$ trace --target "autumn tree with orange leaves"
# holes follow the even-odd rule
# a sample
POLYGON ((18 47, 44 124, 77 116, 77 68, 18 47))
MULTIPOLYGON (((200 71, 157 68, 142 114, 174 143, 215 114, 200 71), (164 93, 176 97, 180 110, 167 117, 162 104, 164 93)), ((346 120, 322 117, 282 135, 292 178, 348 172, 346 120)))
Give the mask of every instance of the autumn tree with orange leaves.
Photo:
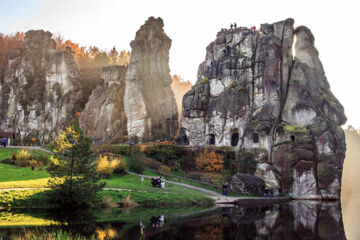
POLYGON ((21 48, 23 46, 24 40, 24 33, 17 32, 16 34, 12 35, 4 35, 0 33, 0 68, 6 65, 7 59, 8 54, 17 48, 21 48))
POLYGON ((224 160, 223 162, 224 156, 217 154, 213 149, 209 152, 206 148, 203 153, 201 151, 195 159, 195 162, 198 169, 201 171, 208 173, 223 173, 224 171, 224 160))

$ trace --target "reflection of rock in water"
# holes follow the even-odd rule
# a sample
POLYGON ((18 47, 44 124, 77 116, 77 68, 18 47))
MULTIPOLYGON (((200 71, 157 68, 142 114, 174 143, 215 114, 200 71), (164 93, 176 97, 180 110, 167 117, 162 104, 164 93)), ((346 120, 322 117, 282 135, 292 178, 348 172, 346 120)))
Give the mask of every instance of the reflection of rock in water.
POLYGON ((236 224, 238 228, 242 228, 244 224, 247 225, 253 223, 256 228, 257 239, 287 239, 332 239, 337 240, 342 239, 346 239, 341 214, 340 202, 299 201, 295 201, 289 204, 266 207, 262 206, 256 207, 244 207, 238 206, 231 209, 230 214, 232 222, 236 224))

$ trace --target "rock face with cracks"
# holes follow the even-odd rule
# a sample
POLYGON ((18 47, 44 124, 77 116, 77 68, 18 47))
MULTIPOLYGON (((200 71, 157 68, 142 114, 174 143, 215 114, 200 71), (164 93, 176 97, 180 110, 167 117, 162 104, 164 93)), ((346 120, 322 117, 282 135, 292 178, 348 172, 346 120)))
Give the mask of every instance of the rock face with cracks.
POLYGON ((237 150, 253 153, 256 169, 254 175, 264 180, 267 187, 276 190, 281 186, 286 194, 298 199, 339 199, 340 193, 342 169, 345 152, 345 142, 344 133, 341 127, 346 121, 343 107, 331 92, 325 73, 314 44, 314 38, 310 30, 302 25, 294 30, 292 18, 275 23, 261 25, 260 32, 241 27, 234 30, 226 30, 218 33, 216 40, 207 47, 205 61, 199 65, 196 87, 185 94, 183 101, 181 138, 191 145, 201 145, 232 146, 237 150))
POLYGON ((178 118, 177 107, 174 94, 171 88, 171 79, 169 65, 169 51, 171 44, 171 40, 165 33, 163 29, 163 22, 161 18, 156 18, 150 17, 141 28, 137 31, 135 39, 130 44, 132 48, 130 60, 126 74, 126 86, 124 102, 125 111, 127 119, 127 128, 129 137, 140 141, 156 139, 171 139, 175 137, 178 129, 178 118))
POLYGON ((103 69, 102 74, 102 78, 98 86, 92 93, 80 118, 80 126, 85 132, 87 136, 98 142, 107 143, 111 142, 114 138, 127 135, 127 123, 124 109, 125 77, 127 67, 119 66, 111 66, 103 69))
POLYGON ((24 138, 34 139, 42 143, 48 143, 57 135, 59 131, 72 122, 78 109, 77 101, 81 98, 82 93, 79 82, 80 74, 71 52, 56 51, 56 44, 52 37, 52 33, 39 30, 36 31, 32 30, 25 33, 24 47, 16 50, 9 54, 6 67, 0 71, 0 129, 4 131, 10 131, 24 138))

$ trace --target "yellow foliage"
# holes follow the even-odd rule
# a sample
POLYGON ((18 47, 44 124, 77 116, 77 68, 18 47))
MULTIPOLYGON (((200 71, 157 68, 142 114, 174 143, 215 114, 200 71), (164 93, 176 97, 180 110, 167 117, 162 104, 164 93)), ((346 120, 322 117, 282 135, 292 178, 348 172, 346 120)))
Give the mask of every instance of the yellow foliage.
POLYGON ((16 155, 16 162, 15 160, 16 165, 21 166, 28 166, 29 164, 30 159, 31 161, 31 155, 28 150, 28 149, 25 148, 23 149, 19 152, 16 155))
POLYGON ((140 151, 143 152, 145 151, 147 146, 145 144, 141 144, 140 147, 140 151))
POLYGON ((54 142, 54 147, 53 152, 56 153, 60 153, 70 149, 73 147, 73 143, 71 142, 76 142, 80 137, 80 133, 75 130, 72 126, 70 126, 66 128, 66 130, 61 132, 59 136, 54 142))
POLYGON ((52 163, 52 164, 57 165, 59 165, 59 163, 58 159, 52 156, 51 155, 50 160, 52 163))
POLYGON ((216 154, 214 150, 210 151, 209 153, 207 149, 205 149, 203 153, 199 153, 199 155, 195 158, 195 162, 197 167, 199 170, 211 173, 221 173, 224 171, 223 160, 223 156, 219 154, 216 154))
POLYGON ((99 159, 97 162, 97 172, 98 172, 105 175, 110 175, 116 169, 120 168, 125 168, 124 164, 122 160, 123 159, 115 158, 109 158, 106 156, 101 156, 100 154, 99 159))
POLYGON ((237 81, 233 80, 229 83, 228 88, 235 88, 236 84, 236 82, 237 81))
POLYGON ((31 140, 32 142, 36 142, 36 138, 33 137, 31 140))

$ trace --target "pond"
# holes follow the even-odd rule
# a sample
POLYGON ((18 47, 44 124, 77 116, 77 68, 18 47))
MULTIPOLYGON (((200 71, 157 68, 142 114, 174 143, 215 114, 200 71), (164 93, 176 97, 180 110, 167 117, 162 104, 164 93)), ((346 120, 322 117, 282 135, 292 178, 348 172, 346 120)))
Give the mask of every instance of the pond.
POLYGON ((52 218, 47 214, 36 212, 0 212, 0 220, 7 219, 6 214, 26 220, 26 216, 36 219, 43 219, 44 222, 37 222, 37 226, 19 227, 15 226, 11 227, 0 224, 0 240, 19 238, 39 239, 41 235, 45 239, 52 234, 56 234, 64 236, 82 236, 86 239, 182 239, 188 240, 193 239, 285 239, 346 239, 342 218, 340 202, 298 201, 294 201, 285 204, 268 206, 233 206, 215 207, 208 209, 146 209, 138 208, 129 212, 117 209, 111 211, 92 214, 75 213, 81 220, 82 224, 50 225, 61 219, 81 221, 72 215, 68 218, 53 216, 61 213, 51 213, 52 218))

